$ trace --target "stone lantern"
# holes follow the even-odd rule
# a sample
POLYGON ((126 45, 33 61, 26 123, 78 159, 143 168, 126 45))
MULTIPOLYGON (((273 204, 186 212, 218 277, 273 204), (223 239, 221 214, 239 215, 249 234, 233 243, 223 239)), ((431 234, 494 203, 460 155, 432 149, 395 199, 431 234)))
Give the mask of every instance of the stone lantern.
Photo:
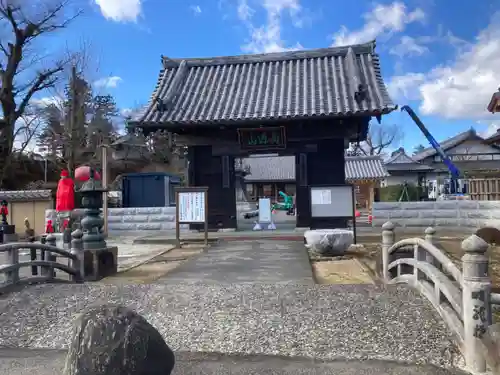
POLYGON ((91 168, 89 174, 89 179, 85 181, 80 190, 81 200, 81 208, 83 209, 83 213, 81 221, 81 228, 83 232, 83 246, 84 250, 90 250, 105 249, 107 246, 102 229, 103 229, 104 221, 101 215, 101 210, 103 206, 103 194, 106 190, 102 188, 101 182, 95 178, 95 172, 93 168, 91 168))

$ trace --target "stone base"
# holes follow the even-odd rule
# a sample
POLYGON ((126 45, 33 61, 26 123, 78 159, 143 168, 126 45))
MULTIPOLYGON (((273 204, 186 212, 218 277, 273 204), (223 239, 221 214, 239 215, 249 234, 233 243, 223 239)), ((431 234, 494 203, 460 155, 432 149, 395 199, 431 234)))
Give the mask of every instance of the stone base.
POLYGON ((3 243, 7 243, 18 242, 20 237, 16 234, 15 229, 15 225, 6 224, 2 224, 1 226, 0 224, 0 228, 2 231, 3 237, 2 235, 3 241, 3 243))
POLYGON ((345 229, 317 229, 313 230, 309 230, 304 233, 304 240, 305 246, 313 252, 323 255, 343 255, 354 242, 354 236, 353 231, 345 229))
POLYGON ((102 249, 84 250, 84 279, 90 281, 97 281, 109 276, 116 274, 118 269, 118 249, 115 245, 114 247, 109 247, 102 249))

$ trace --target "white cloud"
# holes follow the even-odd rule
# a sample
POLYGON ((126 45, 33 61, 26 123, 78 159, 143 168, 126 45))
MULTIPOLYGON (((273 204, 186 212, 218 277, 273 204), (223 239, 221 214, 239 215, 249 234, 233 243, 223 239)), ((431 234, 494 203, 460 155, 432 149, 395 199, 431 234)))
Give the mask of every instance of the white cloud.
POLYGON ((486 109, 492 95, 497 89, 500 81, 500 18, 500 13, 493 17, 488 27, 479 33, 474 42, 464 45, 461 40, 454 60, 449 63, 437 66, 427 72, 414 73, 392 78, 388 84, 392 92, 406 98, 404 90, 399 89, 403 86, 408 94, 418 92, 418 97, 422 100, 420 110, 424 115, 437 115, 450 119, 466 118, 476 120, 492 118, 486 109), (419 77, 412 81, 411 77, 419 77))
POLYGON ((250 37, 248 42, 241 47, 244 52, 259 53, 282 52, 282 51, 302 49, 302 45, 298 42, 288 47, 282 37, 281 32, 283 17, 285 13, 291 18, 293 26, 300 27, 303 25, 303 19, 300 14, 303 10, 299 0, 257 0, 259 6, 264 10, 266 17, 266 22, 262 25, 256 27, 252 21, 255 14, 255 9, 250 6, 247 0, 239 0, 237 10, 238 18, 245 24, 249 31, 250 37))
POLYGON ((423 22, 425 19, 425 14, 422 9, 417 8, 410 12, 402 2, 396 1, 388 5, 380 4, 376 4, 371 12, 364 14, 365 24, 361 29, 354 31, 350 31, 343 25, 340 31, 333 35, 333 41, 332 46, 339 46, 363 43, 368 42, 382 36, 390 37, 394 33, 404 31, 407 25, 416 22, 423 22))
POLYGON ((102 14, 105 18, 117 22, 136 22, 138 18, 142 12, 142 0, 94 0, 95 4, 99 6, 102 14))
POLYGON ((60 105, 63 101, 63 99, 57 96, 49 96, 36 99, 38 98, 33 98, 29 103, 37 108, 41 108, 46 107, 53 104, 56 105, 60 105))
POLYGON ((117 87, 119 83, 123 81, 121 77, 117 76, 112 76, 108 77, 105 77, 98 80, 94 82, 94 86, 98 88, 115 88, 117 87))
POLYGON ((429 48, 423 43, 425 42, 418 39, 407 36, 402 36, 399 43, 395 46, 390 49, 390 53, 397 56, 402 58, 408 56, 419 56, 429 52, 429 48))
POLYGON ((198 15, 202 13, 201 7, 198 5, 191 5, 190 8, 192 12, 196 15, 198 15))
POLYGON ((487 123, 487 127, 483 132, 479 133, 479 135, 485 138, 487 138, 495 134, 499 129, 500 131, 500 120, 495 120, 497 121, 490 121, 488 122, 484 121, 480 121, 477 123, 483 124, 487 123))

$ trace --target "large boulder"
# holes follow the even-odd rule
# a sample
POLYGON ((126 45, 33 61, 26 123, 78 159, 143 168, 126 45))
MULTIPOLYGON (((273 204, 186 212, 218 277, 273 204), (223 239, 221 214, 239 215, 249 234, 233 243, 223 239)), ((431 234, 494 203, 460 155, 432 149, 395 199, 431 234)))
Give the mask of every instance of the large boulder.
POLYGON ((354 242, 354 236, 353 231, 346 229, 317 229, 315 230, 309 230, 304 233, 304 238, 305 246, 313 252, 323 255, 331 255, 335 256, 339 255, 343 255, 354 242))
POLYGON ((68 351, 65 364, 64 375, 168 375, 172 372, 175 361, 173 352, 165 342, 160 333, 141 316, 132 310, 119 306, 109 306, 105 305, 86 309, 78 318, 75 323, 73 338, 68 351))

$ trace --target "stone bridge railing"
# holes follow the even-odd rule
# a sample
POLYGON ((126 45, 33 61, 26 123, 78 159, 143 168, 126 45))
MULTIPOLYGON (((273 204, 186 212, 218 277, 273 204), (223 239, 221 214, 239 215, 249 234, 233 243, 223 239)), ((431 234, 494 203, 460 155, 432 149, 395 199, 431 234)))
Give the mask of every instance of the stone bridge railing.
POLYGON ((0 275, 5 275, 5 282, 0 283, 0 293, 13 286, 43 282, 68 281, 63 279, 58 279, 55 270, 59 270, 64 272, 69 275, 69 281, 74 282, 82 282, 84 279, 84 255, 83 250, 82 231, 78 229, 72 233, 71 249, 67 250, 56 247, 56 236, 50 233, 46 239, 46 244, 38 243, 26 243, 22 242, 10 243, 0 245, 0 257, 5 253, 3 264, 0 264, 0 275), (20 261, 20 251, 30 250, 30 261, 20 261), (27 272, 27 275, 21 275, 20 270, 31 267, 31 272, 27 272), (57 256, 66 259, 66 264, 57 260, 57 256))
MULTIPOLYGON (((492 367, 496 367, 487 354, 485 348, 485 338, 492 323, 491 305, 500 303, 500 295, 491 292, 491 280, 488 273, 489 259, 486 253, 490 244, 475 234, 465 239, 462 243, 464 254, 462 258, 462 270, 442 251, 435 236, 435 231, 432 227, 425 230, 425 238, 415 238, 405 239, 395 242, 395 226, 389 221, 382 226, 382 277, 386 284, 406 283, 415 288, 430 301, 454 335, 468 368, 477 373, 481 373, 487 371, 487 363, 492 367)), ((492 349, 490 341, 490 351, 498 351, 499 346, 492 349)))

